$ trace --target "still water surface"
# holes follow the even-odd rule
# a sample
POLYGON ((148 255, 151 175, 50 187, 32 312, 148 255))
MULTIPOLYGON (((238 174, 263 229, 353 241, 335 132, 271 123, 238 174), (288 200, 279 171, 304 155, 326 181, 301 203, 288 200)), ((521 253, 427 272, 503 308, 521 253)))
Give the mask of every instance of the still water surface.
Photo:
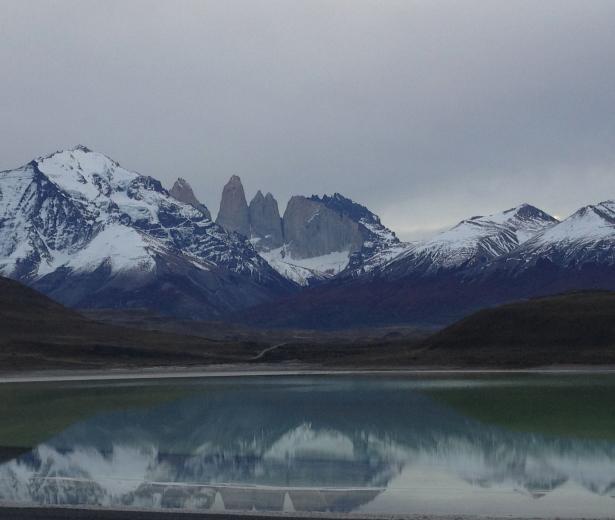
POLYGON ((180 380, 11 384, 0 385, 0 502, 201 510, 310 511, 314 512, 455 514, 574 517, 578 516, 611 517, 615 515, 615 376, 606 374, 546 375, 454 375, 442 376, 320 376, 209 378, 180 380))

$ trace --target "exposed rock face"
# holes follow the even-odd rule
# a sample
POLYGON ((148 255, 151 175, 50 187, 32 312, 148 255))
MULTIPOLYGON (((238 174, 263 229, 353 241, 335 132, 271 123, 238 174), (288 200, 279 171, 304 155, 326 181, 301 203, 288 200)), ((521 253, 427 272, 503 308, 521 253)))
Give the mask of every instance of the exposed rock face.
POLYGON ((173 197, 181 202, 188 204, 192 206, 203 214, 206 218, 211 220, 211 215, 207 207, 197 199, 189 183, 184 179, 180 177, 175 182, 169 193, 173 197))
POLYGON ((365 207, 335 192, 333 196, 294 197, 289 203, 283 219, 283 246, 275 249, 259 249, 260 254, 282 275, 300 285, 305 286, 323 282, 334 277, 343 278, 354 278, 379 267, 405 250, 409 246, 400 241, 395 234, 381 223, 379 217, 365 207))
POLYGON ((260 189, 250 203, 249 208, 249 212, 251 231, 251 237, 257 250, 268 250, 280 247, 284 244, 282 224, 277 202, 270 192, 264 197, 260 189))
POLYGON ((339 251, 355 252, 360 250, 363 243, 363 238, 358 224, 348 216, 330 208, 318 198, 308 198, 301 196, 293 196, 289 202, 284 215, 283 222, 284 238, 291 256, 298 259, 316 257, 339 251))
POLYGON ((219 212, 216 221, 216 223, 223 227, 227 232, 236 232, 246 237, 250 238, 250 215, 243 187, 240 178, 234 174, 224 187, 219 212))
POLYGON ((312 195, 311 200, 322 202, 329 209, 347 217, 357 223, 362 237, 362 243, 359 250, 352 251, 347 266, 341 274, 346 277, 355 277, 378 268, 407 249, 408 245, 398 239, 395 233, 382 224, 379 217, 367 208, 338 193, 332 196, 324 195, 322 198, 312 195))

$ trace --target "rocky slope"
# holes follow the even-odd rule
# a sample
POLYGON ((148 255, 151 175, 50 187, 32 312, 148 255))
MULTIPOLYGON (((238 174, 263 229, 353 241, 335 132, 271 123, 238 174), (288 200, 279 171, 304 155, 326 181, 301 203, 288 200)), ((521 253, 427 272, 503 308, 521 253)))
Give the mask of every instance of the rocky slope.
POLYGON ((176 180, 169 193, 173 197, 181 202, 192 206, 203 214, 206 218, 211 220, 211 215, 207 207, 198 200, 195 195, 190 184, 184 179, 180 177, 176 180))
POLYGON ((287 293, 293 288, 260 257, 248 242, 238 235, 230 235, 195 208, 172 197, 157 180, 128 171, 108 157, 81 146, 34 160, 19 169, 0 172, 0 273, 38 288, 58 301, 77 307, 149 307, 162 312, 192 317, 213 317, 287 293))

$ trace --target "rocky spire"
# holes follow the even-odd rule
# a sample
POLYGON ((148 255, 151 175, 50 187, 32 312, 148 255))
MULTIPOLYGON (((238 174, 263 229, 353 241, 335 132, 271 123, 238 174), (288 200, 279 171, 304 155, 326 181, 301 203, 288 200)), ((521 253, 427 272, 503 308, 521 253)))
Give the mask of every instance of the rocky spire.
POLYGON ((249 207, 249 211, 251 230, 251 238, 259 239, 255 244, 258 250, 263 250, 274 249, 283 245, 282 222, 280 216, 277 202, 270 192, 264 197, 260 189, 250 203, 249 207))
POLYGON ((207 207, 197 199, 189 183, 184 179, 180 177, 175 182, 173 186, 169 192, 171 196, 183 203, 188 204, 192 206, 203 214, 206 218, 211 219, 211 215, 207 207))
POLYGON ((234 174, 224 187, 219 211, 216 222, 228 232, 237 232, 249 238, 250 236, 250 224, 249 211, 243 187, 240 178, 234 174))

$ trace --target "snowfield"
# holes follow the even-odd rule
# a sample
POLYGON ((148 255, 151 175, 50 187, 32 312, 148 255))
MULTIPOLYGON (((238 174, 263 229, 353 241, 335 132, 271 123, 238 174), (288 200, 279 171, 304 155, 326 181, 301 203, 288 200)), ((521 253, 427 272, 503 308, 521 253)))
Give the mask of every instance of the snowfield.
POLYGON ((334 252, 316 257, 301 259, 292 259, 285 246, 268 251, 264 251, 259 254, 277 271, 283 276, 302 286, 307 286, 315 281, 322 281, 333 277, 345 269, 349 262, 350 251, 346 251, 334 252))

